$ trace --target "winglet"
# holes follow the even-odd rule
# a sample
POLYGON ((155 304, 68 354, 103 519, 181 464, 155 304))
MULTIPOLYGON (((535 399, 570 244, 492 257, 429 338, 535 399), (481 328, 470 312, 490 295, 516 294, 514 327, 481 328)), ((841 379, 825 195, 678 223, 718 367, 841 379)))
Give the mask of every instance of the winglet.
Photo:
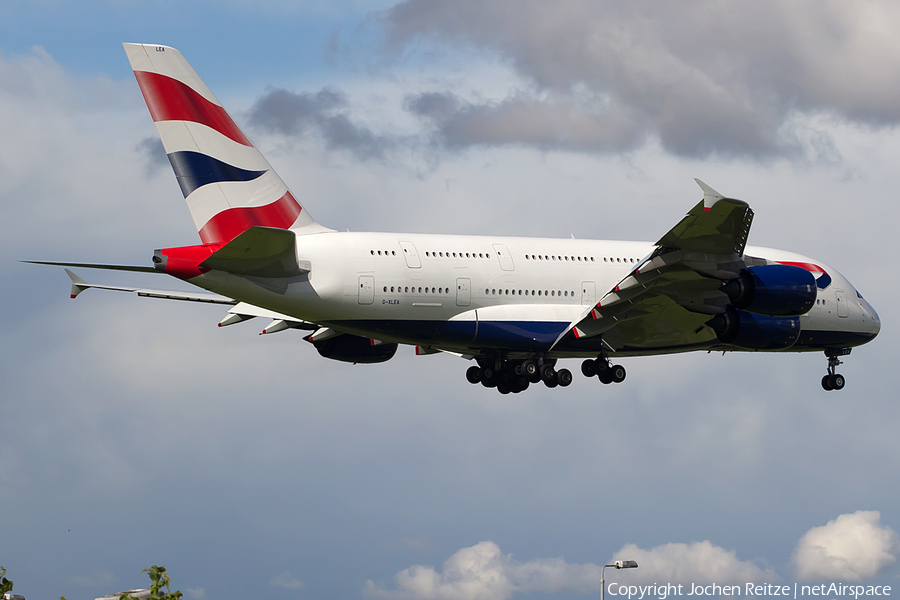
POLYGON ((72 285, 70 297, 72 299, 76 298, 80 293, 91 287, 87 282, 78 276, 68 269, 64 269, 72 281, 72 285))
POLYGON ((704 202, 704 209, 707 213, 714 204, 720 200, 724 199, 724 196, 709 186, 699 179, 695 178, 695 182, 700 186, 704 193, 703 204, 704 202))

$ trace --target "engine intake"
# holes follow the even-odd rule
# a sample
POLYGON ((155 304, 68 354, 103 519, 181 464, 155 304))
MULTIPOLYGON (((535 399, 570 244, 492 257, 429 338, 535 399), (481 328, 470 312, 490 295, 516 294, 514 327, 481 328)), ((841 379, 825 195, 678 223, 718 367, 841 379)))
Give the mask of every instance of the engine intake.
POLYGON ((802 268, 790 265, 775 264, 752 267, 742 270, 737 278, 727 282, 720 288, 729 298, 735 308, 761 315, 774 316, 797 316, 807 313, 816 301, 817 289, 813 274, 802 268))
POLYGON ((373 340, 364 337, 347 334, 337 336, 313 343, 319 354, 323 357, 344 362, 359 363, 378 363, 387 361, 395 355, 398 347, 397 343, 386 343, 373 345, 373 340))
POLYGON ((720 313, 706 323, 712 328, 721 342, 750 350, 783 350, 791 347, 799 338, 801 331, 800 320, 798 316, 786 317, 775 317, 755 314, 737 309, 729 306, 724 313, 720 313))

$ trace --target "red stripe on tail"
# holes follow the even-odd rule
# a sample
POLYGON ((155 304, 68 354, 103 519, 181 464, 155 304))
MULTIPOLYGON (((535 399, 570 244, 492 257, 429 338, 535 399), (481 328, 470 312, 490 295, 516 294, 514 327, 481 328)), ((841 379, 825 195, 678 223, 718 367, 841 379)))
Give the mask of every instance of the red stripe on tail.
POLYGON ((184 83, 164 75, 143 71, 134 72, 154 122, 179 120, 194 122, 208 126, 236 142, 252 148, 252 144, 222 107, 209 101, 184 83))
POLYGON ((295 222, 302 209, 289 191, 278 200, 268 205, 257 207, 240 207, 227 209, 215 215, 200 229, 199 234, 205 244, 230 241, 238 235, 253 226, 261 226, 287 229, 295 222))

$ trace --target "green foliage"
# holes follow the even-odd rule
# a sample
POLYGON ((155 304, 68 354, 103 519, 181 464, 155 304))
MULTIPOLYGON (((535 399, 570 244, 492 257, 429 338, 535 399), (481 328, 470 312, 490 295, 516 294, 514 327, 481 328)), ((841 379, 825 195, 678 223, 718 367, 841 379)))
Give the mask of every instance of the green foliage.
MULTIPOLYGON (((157 566, 155 565, 147 569, 141 571, 148 574, 152 582, 150 589, 152 598, 158 598, 161 600, 179 600, 184 596, 180 591, 170 592, 170 578, 166 571, 165 566, 157 566)), ((128 594, 122 594, 119 600, 135 600, 132 596, 128 594)))
MULTIPOLYGON (((155 565, 150 568, 141 571, 148 574, 152 582, 150 590, 152 598, 162 600, 180 600, 184 597, 180 591, 170 592, 170 579, 165 567, 155 565)), ((7 571, 4 567, 0 566, 0 595, 13 591, 13 582, 6 578, 7 571)), ((129 594, 122 594, 119 600, 136 600, 129 594)), ((66 600, 65 596, 61 596, 60 600, 66 600)))
POLYGON ((12 591, 13 587, 13 582, 6 578, 6 569, 0 565, 0 595, 12 591))

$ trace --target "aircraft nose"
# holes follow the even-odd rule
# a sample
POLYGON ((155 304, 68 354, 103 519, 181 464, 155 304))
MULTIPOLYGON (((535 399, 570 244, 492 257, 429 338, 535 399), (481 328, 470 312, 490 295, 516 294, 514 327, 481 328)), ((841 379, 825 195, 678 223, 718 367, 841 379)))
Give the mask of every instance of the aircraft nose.
POLYGON ((873 321, 874 321, 873 336, 877 336, 880 331, 881 326, 881 322, 879 317, 877 313, 872 306, 867 304, 868 308, 871 314, 873 321))

